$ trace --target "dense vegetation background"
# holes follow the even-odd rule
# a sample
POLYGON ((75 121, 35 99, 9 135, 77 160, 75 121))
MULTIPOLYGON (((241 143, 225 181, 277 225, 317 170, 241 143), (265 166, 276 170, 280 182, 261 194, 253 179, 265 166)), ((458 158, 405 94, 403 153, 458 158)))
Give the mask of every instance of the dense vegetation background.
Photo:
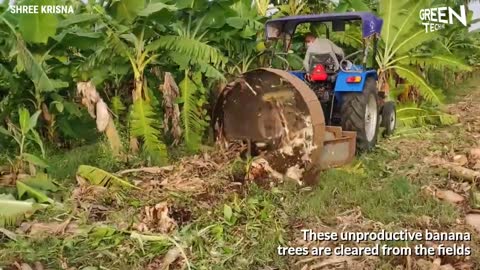
MULTIPOLYGON (((86 5, 78 1, 19 1, 19 4, 65 4, 75 6, 75 15, 32 14, 11 14, 4 3, 1 16, 0 111, 4 132, 16 138, 27 137, 17 141, 2 135, 2 144, 9 159, 31 160, 45 157, 44 143, 48 149, 68 149, 93 142, 103 137, 98 131, 105 133, 115 154, 122 157, 129 153, 142 153, 147 163, 166 163, 171 145, 193 152, 208 140, 209 109, 222 85, 234 76, 256 67, 269 66, 287 69, 297 69, 301 67, 302 52, 299 46, 287 54, 279 54, 277 46, 263 42, 263 24, 273 12, 273 17, 290 15, 325 12, 341 12, 351 10, 370 10, 379 14, 385 21, 380 49, 377 60, 382 89, 389 89, 393 99, 402 103, 399 110, 400 120, 404 125, 447 124, 454 120, 437 110, 450 84, 460 81, 479 63, 478 48, 478 34, 470 33, 461 24, 450 25, 442 32, 426 33, 418 21, 418 10, 444 2, 418 1, 383 1, 378 2, 342 1, 337 5, 333 2, 283 1, 274 2, 266 1, 156 1, 134 0, 110 1, 89 1, 86 5), (14 134, 23 118, 31 116, 34 121, 25 134, 14 134), (178 89, 169 90, 174 83, 178 82, 178 89), (36 143, 24 147, 31 140, 36 143)), ((345 33, 334 35, 333 39, 348 50, 361 47, 359 27, 352 26, 345 33)), ((457 9, 462 2, 452 4, 457 9)))
MULTIPOLYGON (((0 194, 0 225, 11 225, 21 220, 26 212, 36 209, 38 203, 45 205, 63 201, 58 191, 68 189, 68 182, 76 173, 91 182, 107 186, 113 183, 126 186, 132 185, 107 171, 131 167, 166 165, 183 156, 197 153, 214 142, 209 127, 210 109, 218 92, 235 76, 257 67, 273 67, 293 70, 301 68, 303 53, 301 34, 311 29, 301 28, 292 51, 282 54, 279 44, 265 43, 263 27, 269 17, 330 12, 370 11, 382 17, 384 22, 376 63, 382 89, 388 91, 391 99, 398 103, 398 114, 401 127, 396 135, 419 134, 435 126, 455 123, 458 119, 443 110, 445 99, 456 94, 455 86, 473 75, 480 64, 480 33, 471 33, 461 24, 447 25, 443 31, 426 33, 418 18, 419 10, 423 8, 448 5, 457 10, 468 1, 395 0, 370 1, 364 0, 319 1, 299 0, 272 1, 264 0, 171 0, 106 0, 82 2, 75 0, 23 0, 16 4, 51 4, 74 5, 75 14, 11 14, 6 3, 0 4, 0 121, 0 194), (86 163, 95 166, 77 166, 86 163)), ((354 24, 343 33, 334 33, 331 38, 348 52, 361 48, 360 29, 354 24)), ((226 208, 225 217, 231 216, 231 209, 226 208)))

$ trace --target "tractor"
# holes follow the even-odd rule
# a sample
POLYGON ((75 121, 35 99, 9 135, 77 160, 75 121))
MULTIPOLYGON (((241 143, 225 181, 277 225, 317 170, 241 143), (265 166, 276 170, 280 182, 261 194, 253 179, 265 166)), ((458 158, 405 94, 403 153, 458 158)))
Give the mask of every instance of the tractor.
POLYGON ((310 71, 291 71, 290 73, 305 81, 315 93, 321 102, 324 114, 328 116, 327 123, 342 126, 343 130, 357 131, 357 149, 361 151, 367 151, 375 147, 379 124, 385 128, 384 135, 391 135, 395 127, 395 107, 393 102, 385 102, 385 93, 377 91, 377 73, 375 69, 366 65, 369 52, 369 43, 373 41, 373 50, 370 54, 374 64, 377 51, 378 39, 383 21, 371 13, 357 12, 351 13, 293 16, 270 20, 266 25, 266 37, 271 41, 283 37, 286 50, 290 48, 290 42, 298 25, 305 23, 320 23, 326 27, 326 38, 329 39, 329 29, 325 22, 331 23, 332 31, 345 31, 346 22, 360 20, 362 25, 363 48, 341 59, 327 52, 308 56, 310 71), (361 53, 363 62, 359 65, 351 63, 350 58, 361 53))
POLYGON ((370 13, 364 12, 350 12, 346 13, 291 16, 273 19, 266 22, 265 33, 267 41, 273 43, 281 41, 287 53, 290 49, 298 25, 306 23, 314 24, 319 27, 324 26, 327 40, 331 31, 336 32, 345 31, 347 23, 361 22, 363 49, 341 57, 330 51, 306 53, 304 70, 284 70, 269 68, 256 69, 243 74, 230 83, 221 91, 214 109, 213 122, 217 140, 231 141, 236 140, 247 142, 249 152, 254 155, 262 155, 272 167, 281 172, 285 172, 295 166, 301 165, 304 169, 336 167, 349 162, 354 158, 355 152, 363 152, 371 150, 376 144, 380 126, 384 128, 383 135, 388 136, 394 132, 396 121, 395 106, 393 102, 386 101, 387 95, 377 89, 377 72, 373 66, 377 51, 377 46, 383 20, 370 13), (361 63, 353 63, 353 58, 360 55, 361 63))

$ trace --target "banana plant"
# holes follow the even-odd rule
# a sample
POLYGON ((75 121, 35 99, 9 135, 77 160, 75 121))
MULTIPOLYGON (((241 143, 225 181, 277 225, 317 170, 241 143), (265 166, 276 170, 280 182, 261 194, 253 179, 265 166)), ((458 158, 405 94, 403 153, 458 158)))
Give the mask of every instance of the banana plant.
POLYGON ((255 0, 254 3, 254 5, 257 11, 258 15, 265 17, 266 16, 269 9, 270 1, 268 0, 255 0))
POLYGON ((145 69, 156 60, 160 54, 151 47, 147 47, 147 42, 151 41, 152 37, 145 34, 145 25, 138 21, 156 12, 164 10, 173 11, 175 7, 161 3, 148 3, 148 6, 142 1, 127 0, 122 2, 115 3, 111 9, 106 11, 102 8, 98 6, 94 7, 96 14, 100 15, 102 24, 107 28, 106 34, 105 45, 113 49, 112 51, 118 54, 130 63, 130 67, 133 74, 134 84, 132 91, 132 97, 133 103, 130 113, 130 151, 137 152, 139 143, 137 137, 143 140, 143 151, 151 162, 158 164, 164 164, 166 161, 166 147, 161 138, 162 137, 157 118, 152 106, 151 94, 149 91, 145 74, 145 69), (137 8, 125 11, 122 5, 129 5, 132 4, 137 8), (134 30, 140 26, 140 33, 134 30))
POLYGON ((399 105, 397 109, 397 118, 400 125, 405 129, 414 129, 417 127, 426 127, 430 125, 437 126, 446 125, 450 125, 455 123, 459 120, 454 116, 428 106, 411 103, 404 103, 399 105))
POLYGON ((87 165, 80 165, 77 170, 76 174, 89 182, 94 185, 102 186, 108 188, 114 186, 118 187, 138 189, 137 187, 126 180, 119 177, 113 174, 103 170, 102 169, 87 165))
POLYGON ((17 156, 14 161, 10 161, 15 171, 19 171, 23 170, 25 163, 40 167, 41 168, 47 168, 48 164, 44 161, 45 155, 45 150, 40 135, 35 129, 39 115, 40 115, 41 111, 37 111, 32 116, 26 108, 19 108, 18 113, 19 119, 18 124, 13 124, 11 121, 7 121, 8 130, 1 126, 0 127, 0 133, 1 133, 13 139, 16 143, 18 150, 17 156), (33 143, 36 144, 41 153, 41 158, 28 152, 28 146, 33 143))
MULTIPOLYGON (((18 194, 18 198, 27 197, 36 199, 40 203, 52 203, 55 201, 47 196, 47 192, 53 191, 57 190, 56 186, 46 174, 40 173, 37 174, 35 167, 48 168, 48 164, 44 161, 45 155, 45 150, 39 134, 35 129, 41 111, 37 111, 32 116, 26 108, 20 108, 18 112, 19 120, 17 126, 8 120, 7 122, 8 130, 0 126, 0 133, 8 136, 16 142, 18 149, 18 153, 14 160, 10 160, 12 175, 18 194), (27 152, 28 146, 33 143, 37 146, 41 153, 41 157, 35 155, 27 152), (30 176, 18 178, 19 173, 24 171, 25 164, 29 165, 30 176)), ((28 202, 13 202, 9 200, 2 203, 18 205, 19 207, 28 205, 28 202)), ((0 224, 2 219, 0 216, 0 224)), ((0 209, 2 206, 0 202, 0 209)))
POLYGON ((11 226, 23 219, 26 215, 35 211, 35 203, 32 201, 20 201, 15 199, 13 195, 9 194, 0 194, 0 227, 11 226))
POLYGON ((172 29, 176 34, 163 36, 148 45, 149 49, 159 49, 166 51, 170 59, 179 66, 179 70, 184 74, 179 84, 180 92, 181 114, 183 129, 183 139, 188 150, 195 151, 199 149, 204 132, 207 126, 208 116, 204 107, 207 101, 207 92, 204 86, 204 80, 225 81, 224 75, 220 72, 225 66, 228 60, 219 49, 207 43, 206 36, 210 33, 204 26, 205 17, 194 22, 190 15, 187 22, 182 22, 171 25, 172 29))
POLYGON ((17 199, 11 194, 0 194, 0 227, 11 226, 24 219, 28 215, 32 214, 39 209, 49 206, 45 203, 52 204, 56 202, 47 195, 50 192, 54 192, 58 190, 57 186, 47 174, 38 174, 38 175, 29 177, 22 179, 17 179, 16 184, 18 199, 17 199), (28 200, 17 200, 22 198, 27 196, 28 200))
MULTIPOLYGON (((48 91, 52 91, 57 88, 61 87, 65 87, 65 83, 60 81, 50 79, 46 71, 42 65, 45 58, 49 50, 45 54, 36 56, 27 48, 27 43, 31 43, 43 45, 47 44, 47 41, 56 34, 58 24, 58 20, 54 14, 46 14, 42 13, 32 14, 21 14, 16 18, 6 10, 0 14, 0 25, 7 27, 4 29, 8 30, 12 39, 12 52, 10 56, 17 57, 17 62, 15 70, 18 72, 25 72, 30 78, 35 85, 36 95, 40 92, 48 91)), ((33 5, 53 5, 55 0, 41 0, 40 2, 33 0, 25 0, 18 4, 33 5)))
MULTIPOLYGON (((59 24, 56 17, 52 14, 20 14, 17 19, 7 12, 0 14, 0 26, 3 30, 0 39, 6 39, 10 41, 2 44, 4 52, 0 53, 6 61, 5 65, 10 71, 10 79, 5 72, 0 76, 9 80, 10 85, 7 93, 8 97, 1 101, 5 103, 0 109, 0 118, 15 112, 12 110, 18 108, 18 104, 28 102, 32 104, 34 110, 44 110, 43 118, 49 139, 54 142, 56 126, 55 118, 57 113, 61 113, 66 102, 63 96, 57 93, 69 86, 55 66, 50 64, 53 59, 59 59, 59 55, 52 55, 52 50, 60 44, 53 40, 59 24)), ((52 3, 52 1, 46 0, 36 4, 44 5, 52 3)), ((32 1, 22 1, 17 4, 32 4, 32 1)))
POLYGON ((368 3, 366 3, 370 1, 360 0, 340 0, 335 10, 335 12, 339 12, 356 11, 369 11, 370 9, 368 3))
POLYGON ((387 0, 379 2, 379 15, 383 18, 384 22, 382 29, 382 40, 377 58, 379 78, 379 89, 388 90, 388 80, 395 74, 406 80, 409 83, 416 86, 423 97, 426 101, 434 105, 442 104, 443 100, 443 95, 441 89, 435 89, 425 80, 425 76, 421 72, 422 68, 428 68, 441 69, 447 67, 456 70, 471 70, 471 67, 467 65, 462 61, 450 55, 443 55, 433 51, 422 52, 414 49, 434 39, 438 38, 438 33, 433 32, 426 33, 418 18, 419 10, 429 5, 429 0, 422 0, 413 2, 406 0, 387 0))
POLYGON ((308 8, 307 1, 303 0, 288 0, 287 3, 280 5, 279 8, 282 13, 288 16, 292 16, 302 14, 307 14, 309 13, 308 8))
POLYGON ((480 42, 474 38, 474 34, 469 34, 467 29, 463 27, 454 27, 435 41, 438 44, 447 52, 452 54, 457 52, 460 50, 480 50, 480 42))

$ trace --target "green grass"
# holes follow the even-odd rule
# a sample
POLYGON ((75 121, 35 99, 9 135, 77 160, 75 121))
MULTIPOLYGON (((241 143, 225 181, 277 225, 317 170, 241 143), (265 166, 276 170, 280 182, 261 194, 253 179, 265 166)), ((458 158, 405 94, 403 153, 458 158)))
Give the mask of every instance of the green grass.
MULTIPOLYGON (((254 269, 269 266, 287 270, 289 264, 288 257, 276 256, 276 246, 281 245, 286 246, 297 231, 289 227, 293 221, 305 221, 306 226, 314 226, 313 221, 331 225, 336 224, 336 217, 344 211, 359 207, 366 218, 396 227, 405 227, 410 228, 416 224, 417 218, 424 215, 432 217, 438 224, 445 226, 454 223, 457 213, 452 206, 435 200, 432 196, 422 193, 421 188, 422 181, 413 183, 403 176, 393 173, 387 163, 398 157, 394 154, 378 150, 361 157, 352 165, 323 172, 320 176, 318 185, 308 192, 303 191, 291 183, 287 183, 271 190, 262 189, 252 184, 240 194, 234 193, 223 194, 211 205, 211 209, 197 208, 195 198, 172 197, 168 200, 177 205, 192 211, 193 219, 178 230, 174 237, 184 246, 191 248, 189 258, 196 269, 254 269)), ((127 196, 115 209, 111 209, 103 223, 112 228, 113 234, 104 235, 87 231, 79 235, 66 237, 50 236, 38 240, 21 237, 16 241, 0 240, 0 265, 11 263, 13 258, 21 258, 27 262, 41 261, 45 266, 55 269, 60 267, 60 255, 67 261, 69 266, 87 266, 104 267, 110 269, 140 269, 156 258, 166 253, 171 243, 161 242, 146 242, 142 245, 129 237, 129 233, 115 229, 123 217, 129 217, 129 222, 138 215, 141 208, 137 207, 131 208, 132 204, 142 205, 155 203, 155 199, 151 198, 147 201, 141 201, 137 198, 127 196)), ((112 168, 118 165, 102 157, 101 150, 97 145, 78 149, 68 154, 52 156, 50 160, 54 174, 57 178, 72 177, 79 164, 91 164, 112 168)), ((81 225, 89 228, 98 226, 88 220, 83 213, 72 214, 68 202, 65 209, 57 209, 37 215, 37 220, 48 222, 54 216, 60 217, 74 214, 81 225)))
MULTIPOLYGON (((410 183, 405 177, 394 175, 385 175, 385 167, 380 164, 386 160, 383 155, 373 154, 367 156, 371 161, 365 162, 364 173, 338 169, 332 169, 321 174, 319 185, 310 192, 300 194, 298 187, 287 185, 271 190, 265 190, 254 185, 250 186, 243 196, 231 194, 216 202, 210 210, 195 208, 196 200, 187 200, 184 206, 193 211, 194 219, 182 227, 174 236, 183 246, 190 247, 189 259, 196 269, 255 269, 267 267, 278 267, 278 269, 289 269, 288 257, 276 256, 276 246, 281 245, 286 246, 296 232, 289 227, 293 220, 316 221, 333 225, 337 216, 344 211, 359 206, 366 218, 386 224, 393 223, 398 226, 411 226, 419 216, 428 215, 446 225, 453 223, 457 214, 453 208, 422 194, 419 185, 410 183)), ((0 265, 12 263, 11 259, 18 258, 30 263, 40 261, 49 269, 59 269, 62 256, 69 266, 81 267, 92 266, 101 269, 142 269, 154 259, 165 254, 171 244, 163 242, 146 242, 142 244, 131 239, 128 233, 113 229, 114 233, 110 235, 99 235, 91 232, 69 237, 50 236, 36 240, 21 236, 16 242, 12 241, 0 240, 0 265)), ((104 223, 115 229, 125 212, 121 209, 110 213, 104 223)), ((84 226, 98 226, 91 223, 78 213, 78 220, 84 226)), ((125 200, 122 207, 126 210, 130 205, 130 200, 125 200)), ((48 221, 48 216, 41 215, 40 220, 48 221)), ((57 211, 55 216, 61 216, 61 211, 57 211)), ((130 218, 135 217, 135 213, 130 213, 130 218)))
POLYGON ((392 172, 388 165, 388 161, 393 160, 398 157, 396 154, 387 152, 380 149, 359 158, 358 163, 342 168, 329 170, 322 173, 319 178, 319 182, 311 194, 306 197, 304 201, 299 203, 299 207, 302 217, 322 217, 323 221, 334 222, 336 216, 345 211, 359 206, 366 218, 387 224, 392 222, 401 225, 411 224, 419 217, 423 215, 430 216, 438 220, 440 224, 449 224, 455 221, 457 216, 455 208, 446 203, 440 202, 432 196, 421 192, 421 186, 427 181, 409 181, 405 176, 392 172))
POLYGON ((286 258, 276 257, 276 247, 281 244, 285 244, 286 232, 285 228, 288 224, 288 214, 282 198, 288 195, 288 191, 283 191, 276 189, 269 191, 259 188, 254 185, 249 188, 248 196, 244 198, 234 195, 227 198, 210 214, 202 215, 193 225, 198 228, 187 233, 194 236, 193 246, 196 266, 200 269, 251 269, 273 265, 285 270, 286 258), (197 231, 203 228, 209 228, 206 234, 200 237, 197 231), (211 253, 207 251, 213 251, 213 258, 211 253))
MULTIPOLYGON (((403 176, 393 175, 386 177, 373 177, 366 175, 361 175, 333 169, 322 175, 318 186, 305 199, 299 206, 302 218, 315 217, 322 217, 322 221, 333 224, 337 216, 341 213, 356 207, 360 207, 365 217, 386 224, 393 222, 400 225, 412 224, 419 217, 423 215, 435 217, 442 224, 449 224, 455 220, 457 214, 452 206, 437 201, 431 196, 423 194, 419 185, 411 183, 403 176)), ((366 170, 378 170, 378 168, 367 167, 366 170)))
POLYGON ((44 237, 35 239, 21 238, 16 241, 12 241, 2 246, 2 251, 0 251, 0 267, 3 261, 16 257, 22 258, 26 262, 33 263, 37 261, 41 262, 46 269, 62 269, 62 264, 61 257, 66 258, 69 266, 81 265, 83 267, 100 267, 92 269, 141 269, 143 263, 149 260, 156 254, 165 252, 170 245, 163 243, 145 243, 143 249, 148 252, 143 254, 139 243, 130 238, 128 234, 113 230, 113 235, 107 235, 95 234, 95 232, 73 237, 62 238, 53 236, 44 237))
POLYGON ((87 145, 75 148, 69 151, 63 152, 52 152, 47 155, 47 161, 49 165, 48 172, 54 179, 74 179, 76 171, 79 165, 91 165, 109 171, 114 171, 119 169, 121 165, 110 153, 105 143, 100 142, 91 145, 87 145))
MULTIPOLYGON (((209 210, 201 209, 194 214, 198 217, 179 230, 174 237, 182 246, 187 247, 193 252, 188 257, 197 269, 248 269, 270 265, 276 265, 285 269, 286 258, 277 258, 275 254, 277 245, 285 244, 288 216, 282 204, 283 199, 289 192, 277 190, 268 191, 252 185, 248 189, 247 197, 241 197, 236 194, 231 194, 220 201, 209 210), (225 210, 231 208, 231 212, 225 210)), ((67 261, 69 266, 83 267, 90 266, 100 269, 142 269, 152 260, 165 254, 172 245, 167 241, 149 241, 141 243, 130 238, 129 232, 115 229, 119 223, 115 222, 104 229, 98 224, 81 223, 84 231, 73 236, 56 236, 48 235, 40 238, 18 237, 17 241, 9 241, 0 237, 0 266, 11 264, 13 258, 20 258, 25 262, 32 264, 36 261, 40 261, 47 269, 61 269, 61 256, 67 261)))

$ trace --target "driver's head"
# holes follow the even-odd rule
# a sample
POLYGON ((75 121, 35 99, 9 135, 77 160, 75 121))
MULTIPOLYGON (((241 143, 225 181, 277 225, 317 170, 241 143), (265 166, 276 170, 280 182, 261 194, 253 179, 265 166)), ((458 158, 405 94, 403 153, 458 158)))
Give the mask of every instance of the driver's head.
POLYGON ((307 48, 315 41, 316 37, 313 33, 309 33, 305 35, 305 44, 307 48))

